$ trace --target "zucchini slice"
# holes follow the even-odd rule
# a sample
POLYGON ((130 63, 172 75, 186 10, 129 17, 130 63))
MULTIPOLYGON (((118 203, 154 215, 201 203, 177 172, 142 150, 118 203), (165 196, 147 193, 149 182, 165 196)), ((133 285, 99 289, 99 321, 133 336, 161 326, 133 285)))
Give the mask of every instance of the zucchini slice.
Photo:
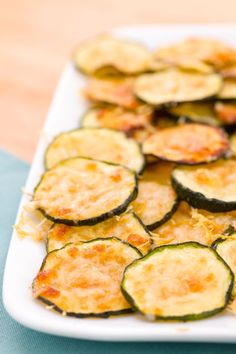
POLYGON ((217 115, 219 119, 223 124, 227 125, 236 124, 236 104, 235 102, 231 103, 216 102, 214 107, 217 115))
POLYGON ((134 109, 138 107, 140 103, 135 96, 133 91, 133 87, 134 79, 129 77, 118 77, 116 78, 92 78, 88 81, 87 86, 83 89, 83 93, 87 99, 97 103, 107 103, 124 107, 130 109, 134 109))
POLYGON ((234 133, 230 138, 230 148, 232 153, 235 158, 236 154, 236 133, 234 133))
POLYGON ((108 162, 120 164, 128 167, 139 173, 143 170, 145 161, 139 145, 134 140, 127 137, 121 132, 109 129, 101 128, 84 128, 60 134, 54 139, 47 149, 45 156, 45 164, 47 169, 53 168, 56 164, 65 159, 78 156, 91 158, 108 162))
POLYGON ((236 160, 221 160, 213 163, 201 166, 178 166, 172 173, 172 179, 173 185, 179 197, 186 201, 194 207, 205 209, 212 212, 222 212, 236 210, 236 160))
POLYGON ((127 212, 104 221, 92 226, 82 226, 76 227, 60 224, 54 224, 47 236, 47 251, 50 252, 63 246, 68 243, 86 242, 99 237, 102 238, 108 238, 113 236, 127 242, 138 249, 142 254, 146 254, 150 249, 152 242, 152 240, 149 233, 135 213, 129 211, 127 212))
POLYGON ((140 104, 135 96, 133 91, 134 79, 129 77, 103 78, 96 78, 94 77, 89 80, 84 90, 83 88, 83 93, 87 99, 97 103, 107 103, 124 107, 129 109, 133 109, 137 108, 140 104))
POLYGON ((153 134, 144 141, 143 146, 143 152, 147 155, 152 155, 163 160, 180 163, 193 165, 196 164, 213 161, 225 155, 229 148, 229 143, 224 131, 219 128, 195 123, 188 123, 164 129, 153 134))
POLYGON ((95 74, 98 70, 106 68, 113 68, 117 73, 134 74, 148 70, 150 59, 150 53, 144 46, 138 43, 119 39, 107 35, 103 35, 90 41, 86 42, 77 49, 74 54, 74 60, 76 67, 88 75, 95 74))
POLYGON ((214 39, 208 38, 188 38, 177 43, 164 47, 157 49, 155 53, 155 58, 163 61, 169 63, 177 63, 177 64, 183 60, 187 62, 189 60, 193 62, 199 63, 200 66, 203 63, 209 64, 216 68, 220 68, 230 64, 236 62, 236 53, 235 49, 231 47, 220 41, 214 39))
POLYGON ((150 253, 139 260, 136 260, 126 268, 122 282, 122 290, 126 298, 134 308, 148 320, 154 320, 158 319, 183 321, 196 320, 212 316, 225 309, 230 299, 234 280, 234 276, 230 268, 218 254, 212 249, 195 242, 189 242, 176 245, 163 246, 156 248, 150 253))
POLYGON ((181 103, 175 106, 169 108, 168 111, 172 116, 176 117, 185 118, 191 121, 215 126, 219 126, 222 125, 222 121, 218 118, 216 113, 214 109, 214 103, 212 102, 195 102, 191 103, 181 103))
POLYGON ((223 238, 222 237, 218 239, 214 242, 212 246, 216 251, 224 260, 229 266, 235 275, 236 275, 236 233, 234 233, 229 236, 227 236, 223 238))
POLYGON ((152 231, 152 238, 155 246, 159 246, 169 244, 184 243, 182 242, 193 241, 210 246, 215 240, 221 236, 226 229, 228 229, 229 225, 236 225, 236 213, 233 214, 229 213, 210 213, 202 210, 191 208, 186 202, 181 202, 179 205, 177 210, 171 218, 171 219, 159 227, 152 231))
POLYGON ((161 105, 180 102, 196 101, 208 98, 216 95, 222 87, 222 78, 217 73, 207 74, 203 74, 175 69, 171 69, 155 73, 145 74, 140 76, 135 80, 134 87, 134 91, 138 98, 152 105, 161 105))
POLYGON ((62 223, 74 226, 81 225, 92 225, 105 220, 111 217, 122 213, 137 195, 137 181, 136 174, 131 170, 123 166, 94 160, 80 157, 64 160, 55 167, 45 173, 36 187, 33 198, 36 206, 48 219, 58 223, 62 223))
POLYGON ((151 164, 147 166, 142 177, 140 178, 139 185, 138 195, 132 204, 133 208, 135 212, 140 218, 145 225, 151 230, 155 228, 165 222, 170 218, 177 208, 178 202, 176 194, 171 185, 170 176, 172 170, 174 166, 172 164, 164 162, 160 162, 156 164, 151 164))
POLYGON ((137 111, 133 111, 125 109, 121 107, 108 107, 96 108, 88 110, 85 114, 82 119, 82 127, 96 127, 113 129, 125 132, 128 136, 135 130, 144 128, 151 123, 152 117, 152 109, 147 106, 143 107, 137 111))
POLYGON ((130 307, 120 291, 120 283, 125 267, 141 255, 137 249, 115 238, 108 239, 97 239, 89 242, 76 244, 71 243, 60 249, 49 253, 44 260, 39 272, 33 282, 33 293, 34 297, 49 305, 52 305, 54 309, 68 316, 83 317, 93 316, 94 317, 106 317, 113 315, 130 312, 130 307))
POLYGON ((224 79, 222 88, 221 89, 217 96, 218 98, 223 100, 236 99, 236 80, 234 79, 224 79))

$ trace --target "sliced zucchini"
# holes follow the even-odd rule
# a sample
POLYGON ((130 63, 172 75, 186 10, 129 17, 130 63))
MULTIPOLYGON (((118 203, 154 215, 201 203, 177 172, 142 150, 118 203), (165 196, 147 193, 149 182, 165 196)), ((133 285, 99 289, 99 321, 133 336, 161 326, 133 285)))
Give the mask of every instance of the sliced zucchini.
POLYGON ((234 79, 224 79, 222 88, 221 89, 217 96, 218 98, 223 100, 236 99, 236 80, 234 79))
POLYGON ((177 63, 177 64, 183 60, 188 61, 189 60, 200 64, 203 63, 210 64, 216 68, 220 68, 230 64, 236 62, 236 52, 234 48, 232 48, 224 43, 214 39, 208 38, 187 38, 180 42, 164 47, 156 49, 155 55, 156 59, 171 63, 177 63))
POLYGON ((184 243, 182 242, 193 241, 198 242, 202 244, 209 245, 224 233, 223 232, 232 224, 236 226, 236 212, 233 216, 228 213, 210 213, 202 210, 191 208, 186 202, 181 202, 177 210, 171 218, 171 219, 159 227, 152 231, 152 237, 155 246, 159 246, 169 244, 184 243))
POLYGON ((93 78, 89 80, 85 89, 83 89, 83 93, 87 99, 97 103, 107 103, 124 107, 130 109, 134 109, 138 107, 139 103, 135 96, 133 90, 134 78, 119 77, 117 78, 93 78))
POLYGON ((177 245, 172 245, 157 247, 150 253, 139 260, 136 260, 126 268, 122 282, 122 290, 124 295, 134 309, 141 313, 147 320, 154 320, 158 319, 184 321, 196 320, 212 316, 221 311, 226 307, 230 299, 234 280, 234 276, 230 268, 218 254, 212 249, 195 242, 188 242, 177 245))
POLYGON ((196 164, 213 161, 225 155, 229 148, 229 142, 224 132, 220 128, 194 123, 188 123, 176 126, 157 131, 149 137, 143 142, 143 152, 147 155, 152 155, 161 159, 174 162, 188 164, 196 164))
POLYGON ((123 166, 94 160, 85 158, 78 158, 66 159, 44 174, 35 189, 33 199, 37 207, 46 217, 55 222, 62 223, 74 226, 81 225, 92 225, 105 220, 111 217, 122 213, 137 195, 137 181, 136 174, 131 170, 123 166))
POLYGON ((84 128, 60 134, 54 139, 47 149, 45 156, 45 163, 47 170, 53 167, 61 161, 65 159, 78 156, 91 158, 108 162, 121 164, 130 168, 139 173, 143 170, 145 161, 139 145, 134 140, 127 137, 121 132, 103 128, 84 128))
POLYGON ((222 78, 217 73, 207 74, 203 74, 175 69, 171 69, 156 73, 144 74, 140 76, 135 80, 134 87, 134 92, 138 98, 152 105, 160 105, 181 102, 197 101, 211 97, 218 93, 222 85, 222 78))
POLYGON ((82 127, 100 127, 118 130, 122 131, 129 135, 133 132, 133 130, 145 128, 148 124, 149 125, 152 119, 152 108, 145 106, 147 107, 143 107, 143 110, 133 111, 125 109, 121 107, 106 107, 90 109, 84 116, 82 120, 82 127))
POLYGON ((194 207, 205 209, 212 212, 222 212, 236 210, 236 160, 221 160, 213 163, 201 166, 178 166, 172 173, 172 179, 173 185, 179 197, 186 201, 194 207))
POLYGON ((130 307, 120 291, 120 283, 125 267, 141 255, 137 249, 115 238, 108 239, 97 239, 89 242, 76 244, 71 243, 60 249, 49 253, 44 260, 42 265, 33 283, 33 293, 34 297, 49 305, 52 305, 54 309, 68 316, 83 317, 93 316, 96 317, 106 317, 113 315, 130 312, 130 307))
MULTIPOLYGON (((229 266, 233 272, 236 277, 236 233, 234 233, 229 236, 223 237, 225 238, 220 238, 215 241, 212 246, 216 251, 224 260, 229 266)), ((236 288, 234 283, 234 293, 236 288)))
POLYGON ((230 145, 231 153, 232 151, 234 158, 236 155, 236 133, 235 133, 231 135, 230 140, 230 145))
POLYGON ((150 249, 152 241, 149 233, 135 213, 129 211, 127 212, 104 221, 92 226, 82 226, 76 227, 60 224, 54 224, 54 225, 49 232, 47 238, 47 251, 50 252, 63 246, 68 243, 86 242, 99 237, 102 238, 108 238, 113 236, 127 242, 138 249, 142 254, 146 254, 150 249))
POLYGON ((107 35, 104 35, 84 43, 74 52, 74 60, 75 64, 80 70, 89 75, 96 73, 99 69, 110 68, 114 69, 119 73, 130 74, 134 74, 148 70, 150 59, 150 53, 143 45, 134 42, 118 39, 107 35))
POLYGON ((145 225, 151 230, 155 228, 168 220, 172 215, 177 208, 178 202, 176 194, 171 185, 170 176, 172 170, 174 166, 171 163, 161 162, 156 164, 151 164, 147 166, 142 177, 140 178, 139 185, 138 195, 132 204, 133 208, 135 212, 140 218, 145 225))
POLYGON ((220 70, 220 74, 222 75, 224 79, 236 79, 236 65, 234 62, 232 65, 224 67, 220 70))
POLYGON ((236 104, 235 102, 231 103, 216 102, 214 108, 217 115, 222 124, 228 125, 232 124, 236 124, 236 104))
POLYGON ((218 118, 214 109, 214 103, 212 102, 195 102, 191 103, 182 103, 175 106, 169 108, 168 111, 170 114, 176 117, 179 117, 188 119, 194 122, 202 123, 211 125, 215 126, 219 126, 222 125, 222 121, 218 118))

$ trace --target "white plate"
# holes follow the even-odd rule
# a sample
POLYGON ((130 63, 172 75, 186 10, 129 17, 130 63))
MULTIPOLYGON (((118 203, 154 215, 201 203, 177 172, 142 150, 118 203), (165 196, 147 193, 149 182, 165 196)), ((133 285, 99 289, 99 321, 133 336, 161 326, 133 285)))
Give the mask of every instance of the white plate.
MULTIPOLYGON (((9 314, 17 321, 26 326, 43 332, 70 337, 111 341, 115 340, 130 341, 189 341, 236 342, 236 317, 225 313, 206 320, 187 323, 165 323, 161 322, 151 323, 143 320, 135 315, 124 316, 107 319, 80 319, 64 317, 47 309, 31 297, 31 284, 41 264, 45 253, 44 246, 29 239, 18 239, 16 232, 13 232, 5 270, 3 293, 4 305, 9 314)), ((78 95, 79 90, 83 87, 84 78, 76 72, 70 63, 66 68, 59 85, 46 121, 45 127, 30 172, 26 186, 26 191, 32 191, 43 170, 43 154, 48 142, 52 136, 62 131, 74 128, 79 125, 79 118, 86 108, 86 103, 78 95)), ((170 25, 158 26, 152 25, 150 26, 136 26, 117 29, 112 32, 117 35, 137 40, 146 44, 151 48, 172 42, 191 35, 216 37, 236 47, 236 27, 232 25, 207 25, 203 26, 197 25, 170 25)), ((19 210, 26 201, 26 197, 23 196, 19 210)))

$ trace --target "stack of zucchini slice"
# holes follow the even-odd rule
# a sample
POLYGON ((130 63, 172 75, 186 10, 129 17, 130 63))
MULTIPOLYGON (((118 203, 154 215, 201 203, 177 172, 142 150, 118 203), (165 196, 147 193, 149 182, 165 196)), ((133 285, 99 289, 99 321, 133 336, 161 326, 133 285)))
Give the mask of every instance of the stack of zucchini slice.
POLYGON ((33 296, 64 315, 80 317, 106 317, 123 313, 138 312, 146 320, 195 320, 209 317, 227 308, 234 296, 234 287, 236 236, 236 135, 234 131, 236 127, 236 51, 223 43, 210 39, 192 38, 151 52, 141 44, 115 38, 106 35, 82 44, 75 52, 73 58, 76 68, 89 77, 82 94, 92 104, 81 120, 81 126, 72 131, 64 132, 52 140, 45 153, 45 172, 35 189, 33 197, 34 206, 53 224, 47 234, 45 242, 47 254, 33 282, 33 296))

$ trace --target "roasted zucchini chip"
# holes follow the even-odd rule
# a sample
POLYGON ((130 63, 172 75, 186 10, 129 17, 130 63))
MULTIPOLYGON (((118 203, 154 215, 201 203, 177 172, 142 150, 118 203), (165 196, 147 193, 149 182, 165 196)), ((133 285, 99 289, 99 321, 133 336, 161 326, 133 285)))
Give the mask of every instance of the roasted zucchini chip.
POLYGON ((180 166, 174 169, 172 173, 172 182, 175 189, 180 198, 187 201, 193 207, 205 209, 212 212, 222 212, 236 210, 236 160, 221 160, 210 164, 199 166, 180 166))
POLYGON ((236 62, 236 51, 232 48, 225 44, 217 40, 208 38, 187 38, 187 39, 171 45, 157 49, 155 53, 155 58, 163 61, 169 63, 177 63, 177 64, 183 60, 187 62, 189 60, 197 64, 201 65, 203 63, 210 64, 216 68, 220 68, 230 64, 236 62))
POLYGON ((103 35, 85 43, 78 48, 74 54, 74 60, 75 64, 80 70, 89 75, 96 73, 99 69, 103 69, 107 67, 112 68, 119 73, 130 74, 134 74, 148 70, 150 59, 150 53, 144 46, 138 43, 119 39, 107 35, 103 35))
POLYGON ((229 266, 235 275, 236 275, 236 233, 232 234, 223 238, 222 237, 218 239, 214 242, 212 246, 216 251, 224 260, 229 266))
POLYGON ((167 244, 172 244, 181 243, 189 241, 195 241, 209 246, 227 230, 230 225, 236 226, 236 212, 220 213, 211 213, 204 210, 192 208, 186 202, 181 202, 179 205, 177 210, 171 218, 171 219, 159 227, 152 231, 152 238, 155 246, 159 246, 167 244))
POLYGON ((222 78, 217 73, 207 74, 203 74, 194 72, 190 72, 176 69, 171 69, 156 73, 144 74, 140 76, 135 80, 134 87, 134 91, 138 98, 152 105, 161 105, 173 103, 195 101, 205 99, 214 96, 219 92, 222 85, 222 78))
POLYGON ((116 237, 127 242, 138 249, 142 254, 146 254, 150 249, 152 241, 149 233, 135 213, 129 211, 118 216, 115 216, 105 221, 92 226, 82 226, 76 227, 60 224, 54 224, 54 225, 49 232, 47 238, 47 251, 50 252, 55 249, 59 249, 68 243, 86 242, 99 237, 102 238, 116 237))
POLYGON ((81 225, 92 225, 105 220, 115 215, 121 214, 133 200, 137 194, 137 181, 136 174, 131 170, 123 166, 94 160, 80 157, 64 160, 55 167, 45 173, 35 189, 33 199, 38 209, 48 218, 58 223, 62 223, 74 226, 81 225))
POLYGON ((128 110, 121 107, 108 107, 96 108, 88 110, 83 117, 82 122, 82 127, 99 127, 112 129, 119 130, 124 132, 128 135, 132 134, 133 131, 137 129, 142 129, 151 123, 152 117, 152 108, 146 106, 141 109, 134 111, 128 110))
POLYGON ((164 160, 180 163, 193 165, 196 164, 213 161, 225 155, 229 148, 229 143, 224 131, 219 128, 195 123, 188 123, 176 126, 157 131, 149 137, 143 142, 143 152, 147 155, 152 155, 164 160))
POLYGON ((113 130, 101 128, 84 128, 60 134, 52 141, 47 150, 45 156, 45 164, 47 169, 54 167, 59 162, 65 159, 78 156, 91 158, 108 162, 120 164, 128 167, 139 173, 143 170, 145 161, 139 145, 134 140, 127 137, 121 132, 113 130))
POLYGON ((214 108, 219 120, 225 125, 232 125, 236 124, 236 102, 225 103, 221 102, 216 102, 214 108))
POLYGON ((230 138, 230 145, 231 153, 232 151, 234 158, 236 155, 236 133, 234 133, 230 138))
POLYGON ((134 94, 133 90, 134 78, 129 78, 119 77, 117 78, 108 78, 104 79, 98 78, 93 78, 88 81, 87 86, 83 89, 83 93, 87 99, 97 103, 106 103, 121 106, 129 109, 133 109, 137 108, 140 104, 134 94))
POLYGON ((151 320, 161 319, 183 321, 196 320, 212 316, 221 311, 226 307, 230 299, 234 280, 234 276, 230 268, 218 254, 212 249, 195 242, 189 242, 176 245, 172 245, 157 247, 150 253, 139 260, 136 260, 126 268, 122 282, 122 290, 126 298, 130 303, 134 309, 141 313, 146 319, 151 320))
POLYGON ((147 166, 142 177, 140 178, 139 185, 138 195, 132 204, 133 208, 135 212, 141 219, 144 224, 151 230, 155 228, 168 220, 172 215, 177 208, 178 202, 176 194, 171 185, 170 176, 172 170, 174 166, 173 164, 164 162, 160 162, 156 164, 151 164, 147 166))
POLYGON ((234 79, 224 79, 222 87, 220 91, 217 96, 218 98, 223 100, 236 99, 236 80, 234 79))
POLYGON ((220 74, 222 75, 224 79, 236 79, 236 63, 233 64, 229 66, 224 67, 220 70, 220 74))
POLYGON ((214 108, 214 103, 212 102, 194 102, 192 103, 181 103, 168 109, 168 112, 175 117, 185 118, 191 121, 201 123, 207 124, 215 126, 219 126, 223 124, 221 120, 218 118, 214 108))
POLYGON ((106 317, 113 315, 130 312, 130 307, 120 291, 120 283, 125 267, 141 255, 137 249, 115 238, 109 239, 99 239, 88 242, 77 244, 71 243, 60 249, 49 253, 44 260, 39 272, 33 282, 33 293, 34 297, 49 305, 64 315, 79 317, 86 317, 90 316, 99 317, 106 317))

